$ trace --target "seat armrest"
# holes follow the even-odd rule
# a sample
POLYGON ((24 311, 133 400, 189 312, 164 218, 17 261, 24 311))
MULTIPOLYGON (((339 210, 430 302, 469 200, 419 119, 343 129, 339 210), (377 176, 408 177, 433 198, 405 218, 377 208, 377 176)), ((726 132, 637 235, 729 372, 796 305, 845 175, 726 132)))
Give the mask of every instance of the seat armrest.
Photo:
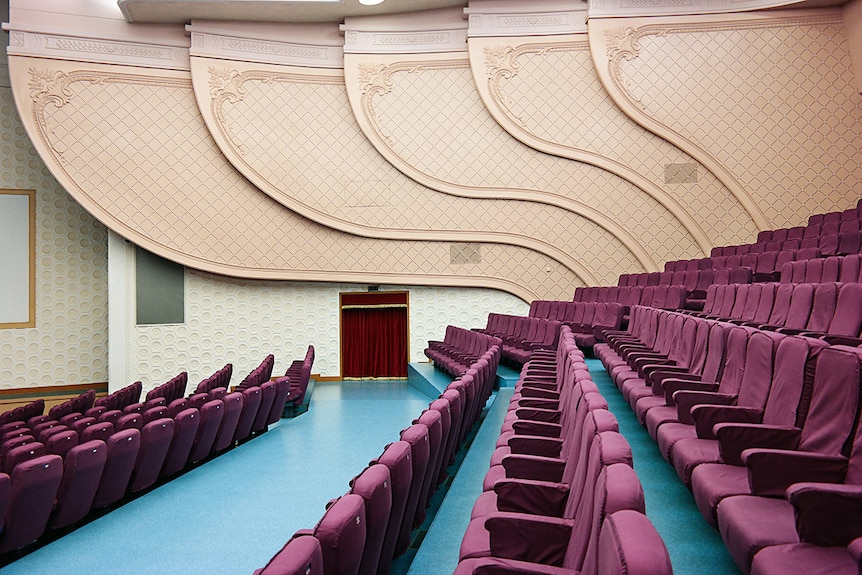
POLYGON ((786 497, 794 507, 797 531, 802 542, 823 546, 847 546, 855 539, 862 536, 862 486, 857 485, 814 483, 796 483, 787 490, 786 497))
POLYGON ((698 376, 685 377, 677 376, 672 378, 663 379, 660 383, 664 393, 667 405, 676 405, 676 401, 674 394, 678 391, 685 391, 716 393, 719 387, 718 382, 704 382, 695 378, 698 376))
POLYGON ((526 454, 547 457, 558 458, 561 452, 563 444, 563 440, 559 438, 554 438, 535 436, 513 435, 508 439, 507 444, 511 450, 511 454, 526 454))
POLYGON ((562 517, 569 496, 569 485, 562 483, 517 479, 505 479, 497 481, 494 485, 494 490, 497 495, 497 509, 502 512, 524 513, 549 517, 562 517))
POLYGON ((536 408, 520 407, 515 410, 515 414, 518 420, 524 420, 554 423, 559 423, 561 415, 561 411, 557 410, 544 409, 536 408))
POLYGON ((510 455, 503 458, 502 463, 507 478, 520 479, 529 479, 554 482, 561 482, 565 463, 562 459, 528 455, 510 455))
POLYGON ((523 385, 518 389, 522 397, 530 397, 559 400, 560 393, 557 391, 523 385))
POLYGON ((520 408, 535 408, 551 410, 559 410, 559 399, 541 399, 526 397, 522 397, 517 404, 520 408))
POLYGON ((787 450, 797 450, 801 429, 788 426, 780 426, 757 424, 719 423, 713 426, 713 432, 719 443, 719 448, 723 463, 731 465, 743 465, 741 454, 745 449, 754 448, 763 448, 787 450))
POLYGON ((546 437, 560 437, 562 427, 560 424, 535 421, 517 420, 513 422, 513 429, 517 435, 536 435, 546 437))
POLYGON ((668 366, 662 369, 652 371, 646 374, 646 381, 653 389, 662 390, 664 381, 675 379, 690 381, 700 381, 700 375, 690 373, 686 368, 676 368, 672 366, 668 366))
POLYGON ((720 394, 716 392, 682 390, 675 393, 673 397, 677 407, 677 415, 680 422, 690 425, 694 425, 694 420, 692 414, 694 407, 698 405, 733 405, 736 401, 736 395, 726 394, 720 394))
POLYGON ((561 566, 568 546, 573 520, 512 513, 496 513, 485 519, 485 528, 489 531, 491 556, 550 565, 561 566))
POLYGON ((744 450, 741 455, 742 463, 747 466, 750 489, 753 495, 760 496, 783 497, 785 492, 791 484, 803 482, 839 483, 845 480, 848 458, 837 455, 826 455, 818 453, 772 449, 753 448, 744 450))
POLYGON ((700 405, 694 406, 691 410, 691 415, 694 420, 698 437, 702 439, 716 439, 713 429, 716 424, 721 423, 761 423, 763 410, 729 405, 700 405))

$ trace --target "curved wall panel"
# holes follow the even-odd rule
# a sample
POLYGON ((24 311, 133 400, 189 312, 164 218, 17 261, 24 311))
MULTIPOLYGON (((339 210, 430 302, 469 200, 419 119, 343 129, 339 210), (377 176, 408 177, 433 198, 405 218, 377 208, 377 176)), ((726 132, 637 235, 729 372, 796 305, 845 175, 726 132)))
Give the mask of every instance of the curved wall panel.
POLYGON ((768 229, 805 223, 808 214, 847 208, 862 192, 862 98, 854 89, 850 56, 840 10, 818 10, 748 15, 638 19, 590 19, 589 28, 590 45, 599 75, 612 97, 636 121, 685 150, 715 173, 744 205, 760 227, 768 229))
POLYGON ((508 291, 526 300, 538 297, 568 298, 580 281, 557 261, 522 247, 486 243, 473 247, 482 256, 463 263, 454 255, 464 246, 452 242, 366 239, 321 226, 294 213, 254 187, 224 159, 207 130, 195 101, 188 73, 11 57, 10 69, 19 109, 32 140, 53 172, 74 198, 115 231, 149 250, 190 267, 216 273, 257 278, 490 287, 508 291))
POLYGON ((542 228, 543 210, 537 204, 551 205, 571 222, 557 231, 559 241, 596 274, 600 284, 614 283, 624 269, 656 269, 663 260, 697 256, 704 251, 681 225, 670 241, 655 240, 655 229, 673 228, 676 218, 664 206, 629 182, 605 170, 590 165, 538 152, 513 138, 489 115, 478 94, 467 59, 461 54, 418 55, 385 55, 345 54, 345 75, 352 107, 366 136, 396 168, 423 184, 453 195, 516 199, 530 206, 521 223, 526 231, 542 228))
MULTIPOLYGON (((470 60, 478 89, 491 114, 514 137, 539 150, 597 166, 626 180, 664 206, 675 218, 666 227, 654 230, 665 237, 674 238, 690 234, 706 253, 713 246, 749 242, 758 230, 744 207, 714 175, 681 150, 643 128, 624 115, 610 98, 596 75, 585 33, 564 36, 484 38, 470 38, 470 60), (686 177, 674 177, 683 170, 686 177)), ((636 213, 629 212, 617 215, 619 224, 636 226, 636 213)))
MULTIPOLYGON (((519 246, 545 254, 570 270, 573 282, 579 278, 590 284, 596 281, 593 271, 583 267, 567 242, 566 227, 577 224, 566 214, 545 205, 533 206, 515 201, 465 198, 435 192, 402 175, 367 142, 352 116, 341 70, 325 71, 193 57, 192 78, 204 118, 226 158, 262 190, 292 210, 322 224, 357 235, 382 238, 483 242, 519 246), (534 224, 529 228, 523 227, 526 220, 534 224)), ((512 279, 517 282, 520 274, 516 271, 512 279)))

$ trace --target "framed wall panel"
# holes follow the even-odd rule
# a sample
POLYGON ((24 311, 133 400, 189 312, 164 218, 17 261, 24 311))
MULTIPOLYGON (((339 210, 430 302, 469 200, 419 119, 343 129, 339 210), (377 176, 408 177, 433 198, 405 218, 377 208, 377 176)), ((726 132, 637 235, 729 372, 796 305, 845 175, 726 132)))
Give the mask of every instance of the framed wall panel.
POLYGON ((23 328, 34 328, 36 323, 35 312, 36 276, 35 268, 36 216, 35 204, 36 196, 35 190, 14 190, 0 189, 0 329, 23 328))

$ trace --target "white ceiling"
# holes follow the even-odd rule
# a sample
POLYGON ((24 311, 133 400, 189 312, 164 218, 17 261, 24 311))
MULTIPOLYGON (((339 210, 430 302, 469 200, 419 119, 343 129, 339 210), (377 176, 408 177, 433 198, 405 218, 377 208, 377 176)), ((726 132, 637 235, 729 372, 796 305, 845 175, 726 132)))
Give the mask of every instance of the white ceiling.
POLYGON ((187 23, 193 20, 216 20, 282 22, 343 22, 346 17, 379 15, 467 6, 467 0, 384 0, 381 4, 374 6, 362 6, 358 0, 342 0, 338 2, 310 0, 118 0, 118 4, 128 22, 147 23, 187 23))

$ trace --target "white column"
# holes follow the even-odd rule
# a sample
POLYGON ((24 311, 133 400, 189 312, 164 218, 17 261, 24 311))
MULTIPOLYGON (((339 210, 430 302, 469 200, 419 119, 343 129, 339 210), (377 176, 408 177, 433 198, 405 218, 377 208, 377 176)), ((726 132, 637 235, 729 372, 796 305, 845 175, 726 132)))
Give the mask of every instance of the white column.
POLYGON ((108 305, 108 391, 113 392, 135 381, 136 376, 134 372, 135 346, 134 333, 136 317, 135 310, 135 245, 109 230, 108 247, 108 278, 109 282, 108 305))

